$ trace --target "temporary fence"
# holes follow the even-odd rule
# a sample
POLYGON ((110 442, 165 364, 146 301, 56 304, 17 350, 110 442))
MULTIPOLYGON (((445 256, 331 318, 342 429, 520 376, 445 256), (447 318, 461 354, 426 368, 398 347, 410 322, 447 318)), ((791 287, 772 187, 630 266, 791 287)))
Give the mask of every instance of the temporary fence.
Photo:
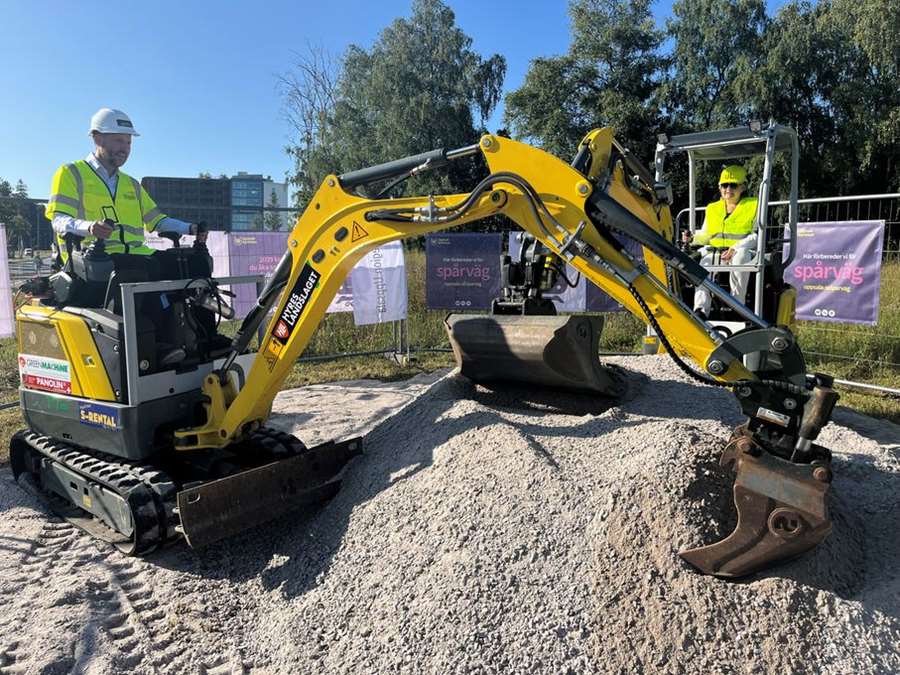
MULTIPOLYGON (((893 333, 896 329, 895 322, 884 322, 883 317, 900 317, 900 296, 893 293, 882 293, 879 320, 875 326, 865 327, 852 324, 826 325, 811 321, 802 322, 802 331, 825 336, 841 334, 841 342, 825 340, 833 346, 826 350, 804 346, 804 354, 820 359, 879 366, 893 375, 900 375, 900 335, 893 333), (867 347, 886 343, 892 345, 886 355, 882 353, 879 358, 872 358, 872 349, 860 349, 860 345, 867 347), (836 344, 852 345, 853 351, 837 349, 836 344)), ((806 222, 814 223, 883 220, 885 224, 882 260, 884 264, 900 264, 900 193, 879 194, 802 199, 798 200, 799 224, 806 222)), ((774 201, 769 203, 771 210, 769 239, 773 240, 783 236, 782 226, 788 201, 774 201)), ((867 382, 838 379, 839 384, 864 391, 900 395, 900 389, 867 382)), ((688 209, 684 209, 676 216, 676 228, 680 230, 685 227, 688 209)), ((807 341, 808 346, 818 341, 807 341)))
MULTIPOLYGON (((860 220, 885 220, 883 256, 885 263, 900 263, 900 193, 803 199, 799 200, 799 222, 834 222, 860 220)), ((862 359, 900 375, 900 335, 893 334, 889 326, 860 327, 851 325, 831 326, 803 321, 803 330, 824 334, 835 333, 858 338, 854 344, 882 341, 891 341, 898 346, 889 350, 887 357, 879 358, 861 357, 857 349, 852 351, 805 349, 807 355, 821 359, 835 359, 840 361, 857 362, 862 359)), ((407 318, 371 328, 381 333, 378 348, 358 351, 348 350, 332 353, 318 353, 302 357, 300 361, 321 361, 356 356, 382 355, 407 360, 418 351, 443 351, 447 348, 417 345, 407 318)), ((45 258, 10 259, 10 277, 14 287, 20 282, 34 275, 47 273, 49 260, 45 258)), ((869 382, 838 380, 842 384, 864 390, 900 395, 900 390, 869 382)), ((881 315, 900 316, 900 294, 882 295, 881 315)), ((777 201, 770 204, 773 211, 769 221, 776 230, 780 228, 787 201, 777 201)), ((687 212, 686 208, 676 216, 676 226, 683 226, 687 212)), ((773 230, 772 239, 781 235, 773 230)))

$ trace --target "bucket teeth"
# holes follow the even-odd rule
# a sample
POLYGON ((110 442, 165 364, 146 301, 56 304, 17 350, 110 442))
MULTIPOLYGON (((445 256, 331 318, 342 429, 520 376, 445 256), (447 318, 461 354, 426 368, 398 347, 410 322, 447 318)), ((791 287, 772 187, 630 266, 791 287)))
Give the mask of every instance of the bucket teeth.
POLYGON ((704 573, 724 577, 740 577, 754 573, 776 562, 797 556, 814 547, 826 538, 833 527, 826 507, 831 475, 829 468, 822 463, 798 464, 774 456, 755 446, 749 436, 738 436, 729 443, 722 455, 721 464, 731 465, 736 475, 733 491, 738 516, 737 527, 728 537, 714 544, 682 551, 678 555, 704 573))

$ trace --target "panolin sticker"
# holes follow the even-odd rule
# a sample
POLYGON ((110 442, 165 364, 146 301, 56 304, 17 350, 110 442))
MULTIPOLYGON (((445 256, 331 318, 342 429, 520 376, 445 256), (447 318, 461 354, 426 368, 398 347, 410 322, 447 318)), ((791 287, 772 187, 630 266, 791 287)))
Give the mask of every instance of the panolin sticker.
POLYGON ((289 294, 287 302, 273 330, 273 339, 286 344, 304 311, 321 275, 307 263, 302 269, 297 281, 289 294))
POLYGON ((111 430, 116 430, 120 429, 120 421, 119 412, 117 408, 100 404, 79 404, 79 421, 83 424, 99 428, 111 430))
POLYGON ((46 391, 57 393, 71 394, 71 372, 69 362, 65 360, 26 354, 19 354, 18 361, 21 381, 24 387, 31 389, 46 391))

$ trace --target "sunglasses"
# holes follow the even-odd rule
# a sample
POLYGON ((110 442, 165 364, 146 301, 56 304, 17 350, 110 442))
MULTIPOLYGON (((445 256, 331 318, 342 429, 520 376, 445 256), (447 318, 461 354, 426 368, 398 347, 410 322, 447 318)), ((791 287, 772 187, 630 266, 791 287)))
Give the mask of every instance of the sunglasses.
POLYGON ((737 183, 722 183, 721 185, 720 183, 720 188, 727 189, 736 189, 741 185, 737 183))

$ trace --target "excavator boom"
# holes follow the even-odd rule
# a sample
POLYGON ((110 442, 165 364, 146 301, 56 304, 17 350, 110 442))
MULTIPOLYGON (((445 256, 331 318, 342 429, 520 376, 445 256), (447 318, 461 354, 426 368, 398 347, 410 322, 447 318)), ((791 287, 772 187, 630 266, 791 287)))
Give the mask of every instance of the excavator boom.
POLYGON ((273 398, 326 312, 328 305, 354 264, 372 249, 392 241, 458 226, 494 215, 506 216, 654 329, 671 357, 690 375, 704 383, 732 388, 749 421, 731 443, 726 459, 737 472, 735 499, 740 517, 736 532, 723 542, 684 553, 685 560, 705 572, 725 576, 746 574, 816 545, 830 530, 826 500, 831 474, 829 452, 812 443, 828 420, 836 397, 826 376, 807 377, 803 356, 789 329, 771 326, 709 280, 705 270, 671 243, 672 222, 666 197, 645 170, 603 129, 587 135, 572 166, 530 145, 487 134, 475 145, 455 151, 435 151, 343 175, 327 177, 288 237, 288 248, 253 310, 244 321, 222 368, 204 380, 206 420, 203 424, 176 432, 177 449, 223 448, 250 435, 267 419, 273 398), (371 199, 360 192, 367 186, 431 169, 480 151, 491 173, 468 194, 371 199), (724 338, 691 312, 672 287, 678 277, 706 287, 750 323, 749 330, 724 338), (241 382, 233 366, 272 307, 274 311, 251 367, 241 382), (644 261, 636 260, 621 243, 628 237, 643 246, 644 261), (747 355, 753 355, 753 369, 743 365, 747 355), (697 373, 683 357, 701 365, 697 373))

